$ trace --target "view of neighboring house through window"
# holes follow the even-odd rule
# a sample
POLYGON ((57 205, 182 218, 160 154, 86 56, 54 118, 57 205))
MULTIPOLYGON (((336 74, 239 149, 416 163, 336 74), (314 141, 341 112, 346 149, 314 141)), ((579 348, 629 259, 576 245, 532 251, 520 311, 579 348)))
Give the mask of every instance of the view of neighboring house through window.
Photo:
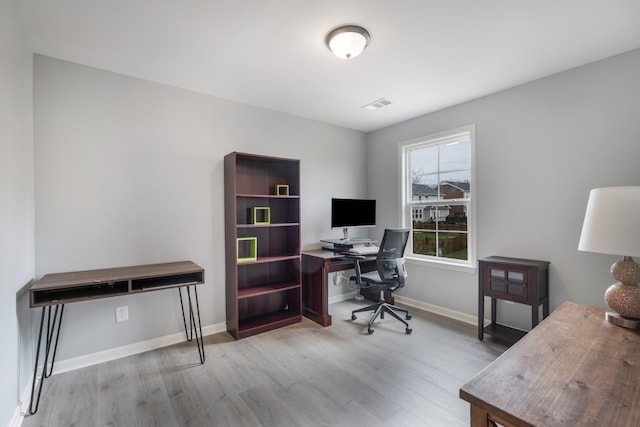
POLYGON ((402 191, 404 196, 403 226, 412 229, 412 238, 408 250, 411 255, 420 258, 471 265, 473 260, 472 245, 472 174, 473 126, 448 133, 401 145, 404 178, 402 191))

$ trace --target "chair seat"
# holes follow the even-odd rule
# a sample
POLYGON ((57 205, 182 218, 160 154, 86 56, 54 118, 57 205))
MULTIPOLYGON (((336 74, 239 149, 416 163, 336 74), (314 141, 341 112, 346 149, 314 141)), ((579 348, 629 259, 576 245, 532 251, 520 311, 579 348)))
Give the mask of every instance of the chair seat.
MULTIPOLYGON (((381 278, 377 270, 376 270, 365 273, 361 273, 360 277, 362 282, 364 282, 363 285, 366 284, 372 286, 381 286, 394 285, 398 282, 393 279, 388 279, 386 280, 381 278)), ((352 281, 357 281, 357 276, 353 276, 349 279, 352 281)), ((362 287, 369 287, 367 286, 361 286, 362 287)))

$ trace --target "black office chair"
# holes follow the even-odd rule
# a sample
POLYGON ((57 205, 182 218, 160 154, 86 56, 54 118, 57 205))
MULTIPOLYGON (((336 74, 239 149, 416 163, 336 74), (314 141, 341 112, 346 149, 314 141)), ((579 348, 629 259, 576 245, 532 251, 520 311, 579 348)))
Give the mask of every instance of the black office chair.
POLYGON ((355 259, 355 268, 356 276, 351 277, 362 289, 373 288, 380 291, 380 299, 376 304, 353 311, 350 319, 357 320, 355 313, 370 311, 374 311, 369 321, 367 330, 370 335, 374 332, 372 325, 379 316, 382 320, 386 312, 404 324, 406 334, 411 334, 412 330, 407 322, 400 317, 396 312, 403 312, 407 320, 411 320, 411 315, 404 309, 388 303, 384 300, 384 291, 392 292, 404 286, 407 275, 403 256, 410 232, 408 229, 386 229, 376 259, 377 270, 365 273, 361 272, 359 260, 366 258, 362 256, 349 256, 355 259))

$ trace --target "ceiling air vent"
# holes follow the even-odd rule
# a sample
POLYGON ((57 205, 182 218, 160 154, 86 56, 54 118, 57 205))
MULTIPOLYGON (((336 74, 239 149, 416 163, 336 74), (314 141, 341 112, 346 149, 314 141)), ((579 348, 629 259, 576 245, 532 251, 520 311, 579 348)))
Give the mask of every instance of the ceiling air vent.
POLYGON ((376 100, 365 105, 361 106, 361 108, 372 111, 376 110, 383 107, 391 104, 392 103, 388 100, 384 98, 379 98, 381 99, 376 100))

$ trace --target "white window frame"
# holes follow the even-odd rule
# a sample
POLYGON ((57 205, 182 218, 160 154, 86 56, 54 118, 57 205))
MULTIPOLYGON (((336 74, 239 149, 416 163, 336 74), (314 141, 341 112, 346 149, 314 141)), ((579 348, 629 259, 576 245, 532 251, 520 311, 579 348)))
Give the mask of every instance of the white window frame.
MULTIPOLYGON (((475 272, 476 268, 476 217, 477 213, 476 208, 477 188, 475 166, 475 148, 476 144, 475 125, 469 125, 449 131, 434 134, 408 141, 400 142, 398 146, 399 196, 400 215, 402 227, 412 229, 412 222, 413 204, 411 199, 412 189, 411 171, 408 170, 409 156, 410 151, 417 148, 452 142, 463 137, 468 137, 470 141, 470 195, 466 203, 468 211, 467 233, 468 239, 468 260, 459 260, 418 254, 414 254, 412 245, 413 237, 409 239, 405 253, 405 257, 408 262, 462 271, 475 272)), ((453 201, 445 199, 441 201, 429 200, 429 204, 440 205, 445 205, 453 201)))

